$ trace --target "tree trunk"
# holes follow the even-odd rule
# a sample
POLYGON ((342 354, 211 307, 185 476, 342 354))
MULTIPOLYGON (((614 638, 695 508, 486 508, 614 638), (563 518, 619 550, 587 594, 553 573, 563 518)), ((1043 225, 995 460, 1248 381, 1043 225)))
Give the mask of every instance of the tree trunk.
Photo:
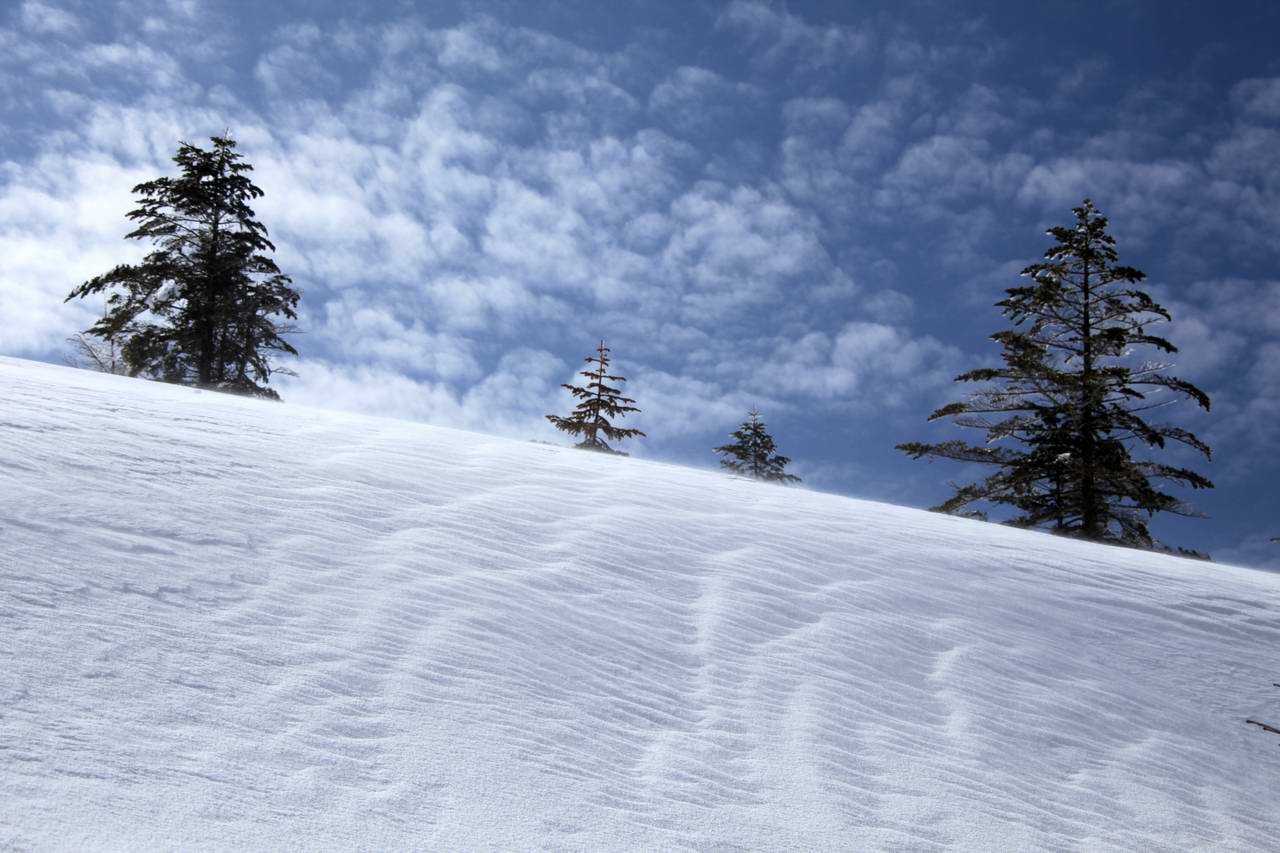
MULTIPOLYGON (((1094 406, 1092 385, 1094 372, 1090 298, 1091 288, 1089 262, 1087 255, 1083 260, 1082 374, 1081 401, 1081 483, 1080 488, 1082 527, 1082 534, 1089 539, 1098 540, 1102 538, 1099 530, 1100 517, 1097 501, 1095 475, 1094 406)), ((1087 242, 1083 251, 1090 251, 1087 242)))

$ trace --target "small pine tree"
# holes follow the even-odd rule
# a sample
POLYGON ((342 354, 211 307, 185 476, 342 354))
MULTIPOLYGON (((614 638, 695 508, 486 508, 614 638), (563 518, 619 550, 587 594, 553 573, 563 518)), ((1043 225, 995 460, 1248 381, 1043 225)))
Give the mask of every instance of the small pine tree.
POLYGON ((713 452, 724 455, 719 461, 721 466, 737 474, 767 481, 786 483, 800 482, 800 477, 784 472, 791 459, 777 454, 774 440, 757 411, 751 410, 748 419, 730 435, 735 441, 731 444, 715 448, 713 452))
POLYGON ((585 386, 561 385, 580 401, 570 416, 546 415, 547 419, 558 429, 582 439, 575 447, 620 455, 628 455, 620 451, 610 448, 604 439, 612 441, 646 435, 638 429, 616 427, 611 420, 641 411, 634 406, 635 400, 621 396, 621 389, 607 384, 625 382, 625 376, 607 374, 611 351, 602 340, 597 349, 597 355, 588 357, 583 361, 592 366, 579 374, 588 380, 585 386))
POLYGON ((279 398, 267 385, 275 369, 272 354, 297 352, 280 336, 293 330, 276 319, 295 320, 299 295, 268 254, 275 248, 248 203, 264 194, 245 174, 253 169, 235 150, 236 143, 227 135, 212 138, 211 150, 182 142, 174 158, 181 174, 139 184, 133 191, 140 199, 138 208, 127 214, 137 225, 126 239, 149 239, 156 247, 138 265, 121 265, 73 290, 68 300, 108 291, 105 314, 86 334, 118 343, 130 375, 144 375, 170 382, 279 398))
POLYGON ((1145 414, 1184 396, 1208 411, 1210 398, 1192 383, 1163 374, 1167 365, 1157 361, 1134 363, 1131 355, 1141 346, 1172 354, 1177 348, 1148 329, 1154 322, 1170 320, 1169 312, 1136 287, 1146 276, 1135 268, 1120 265, 1105 219, 1088 199, 1074 210, 1075 223, 1048 231, 1056 242, 1041 261, 1023 270, 1030 283, 1010 289, 998 306, 1016 327, 991 336, 1002 345, 1003 367, 968 371, 956 381, 991 383, 987 389, 934 411, 929 420, 952 417, 959 426, 984 430, 988 440, 978 447, 958 440, 938 444, 906 443, 898 447, 913 458, 936 457, 995 466, 997 472, 979 483, 962 486, 936 510, 982 516, 969 505, 983 501, 1018 511, 1011 524, 1043 527, 1097 541, 1111 541, 1148 548, 1156 546, 1147 523, 1156 512, 1196 515, 1184 502, 1160 489, 1159 481, 1200 489, 1213 487, 1210 481, 1191 470, 1133 458, 1133 448, 1164 449, 1170 442, 1185 445, 1210 458, 1210 448, 1187 429, 1147 422, 1145 414))

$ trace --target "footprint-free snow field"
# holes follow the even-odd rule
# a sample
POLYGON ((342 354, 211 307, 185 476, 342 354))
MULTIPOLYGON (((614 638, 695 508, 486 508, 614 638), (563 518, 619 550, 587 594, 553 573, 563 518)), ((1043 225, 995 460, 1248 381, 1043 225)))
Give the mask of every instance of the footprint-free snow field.
POLYGON ((262 402, 0 358, 0 849, 709 850, 1275 850, 1280 843, 1280 738, 1243 722, 1280 714, 1280 575, 1080 543, 897 507, 734 479, 719 474, 417 425, 262 402))

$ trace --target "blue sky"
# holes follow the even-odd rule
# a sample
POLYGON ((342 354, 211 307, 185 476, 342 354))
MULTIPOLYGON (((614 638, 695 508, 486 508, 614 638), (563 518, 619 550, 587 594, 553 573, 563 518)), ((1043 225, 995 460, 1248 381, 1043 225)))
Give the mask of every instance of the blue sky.
POLYGON ((1280 568, 1279 532, 1280 364, 1280 8, 1271 3, 1101 2, 1082 4, 974 3, 484 3, 218 3, 201 0, 46 2, 7 2, 0 23, 0 354, 59 361, 66 337, 91 322, 95 305, 60 301, 74 285, 144 251, 123 240, 132 184, 167 172, 178 139, 199 141, 230 126, 266 194, 256 208, 278 246, 277 260, 304 291, 298 377, 280 383, 285 399, 521 437, 555 440, 542 415, 570 407, 560 386, 603 335, 644 412, 634 422, 650 436, 629 446, 634 455, 702 466, 750 406, 759 406, 798 473, 813 487, 923 507, 970 473, 952 464, 911 462, 892 449, 897 441, 949 436, 924 416, 963 391, 951 377, 996 357, 987 335, 1003 325, 993 304, 1048 244, 1043 234, 1087 194, 1110 216, 1123 260, 1142 269, 1176 318, 1167 335, 1182 348, 1171 369, 1212 393, 1213 412, 1168 411, 1213 444, 1215 491, 1191 496, 1212 518, 1157 523, 1167 542, 1210 550, 1218 559, 1280 568))

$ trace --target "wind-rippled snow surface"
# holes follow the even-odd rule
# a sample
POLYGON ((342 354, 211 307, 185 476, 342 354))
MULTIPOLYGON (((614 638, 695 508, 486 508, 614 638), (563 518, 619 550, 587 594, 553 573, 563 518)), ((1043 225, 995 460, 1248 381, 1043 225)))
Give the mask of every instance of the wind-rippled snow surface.
POLYGON ((403 423, 341 415, 0 358, 0 846, 20 849, 827 850, 1275 850, 1280 843, 1280 740, 1243 721, 1280 712, 1280 576, 1073 542, 901 508, 731 479, 718 474, 403 423))

